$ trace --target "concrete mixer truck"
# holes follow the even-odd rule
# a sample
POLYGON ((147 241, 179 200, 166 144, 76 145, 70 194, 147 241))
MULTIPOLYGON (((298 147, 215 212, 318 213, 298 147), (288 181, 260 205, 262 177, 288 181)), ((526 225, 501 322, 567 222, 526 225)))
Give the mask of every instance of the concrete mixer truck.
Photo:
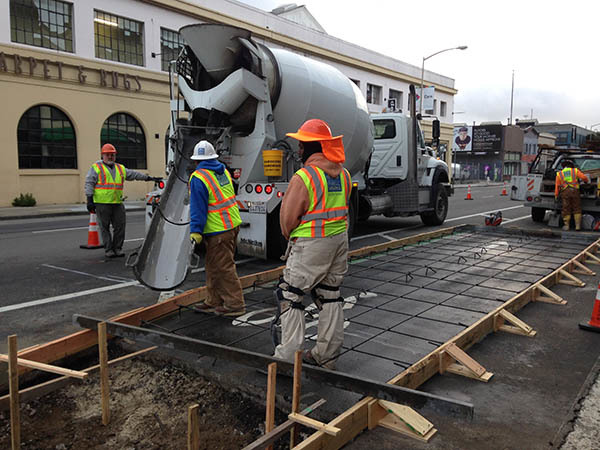
MULTIPOLYGON (((286 248, 279 227, 279 208, 291 177, 301 166, 296 142, 285 138, 285 133, 297 130, 306 119, 317 118, 326 121, 336 135, 342 135, 346 154, 345 166, 354 178, 349 213, 350 234, 357 220, 366 220, 370 215, 401 216, 420 215, 426 225, 438 225, 444 222, 448 208, 448 197, 451 193, 447 166, 426 149, 414 108, 414 90, 412 86, 411 117, 396 113, 370 115, 364 98, 357 86, 337 69, 327 64, 281 49, 269 48, 253 40, 248 30, 219 24, 199 24, 182 27, 180 31, 186 45, 171 70, 171 112, 170 133, 167 144, 168 178, 164 191, 152 193, 150 220, 144 244, 127 259, 138 280, 149 287, 160 290, 172 289, 184 281, 190 256, 188 179, 196 164, 190 158, 194 145, 203 138, 213 144, 232 175, 237 189, 236 196, 242 219, 238 242, 238 253, 262 258, 279 257, 286 248)), ((439 122, 434 122, 433 130, 439 134, 439 122)))

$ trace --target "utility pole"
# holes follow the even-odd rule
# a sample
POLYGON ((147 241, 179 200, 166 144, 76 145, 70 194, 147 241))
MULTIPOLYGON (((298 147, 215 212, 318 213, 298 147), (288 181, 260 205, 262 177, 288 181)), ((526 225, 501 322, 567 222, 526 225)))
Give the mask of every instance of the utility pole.
POLYGON ((513 113, 513 107, 514 87, 514 69, 512 72, 512 78, 511 97, 510 112, 509 125, 512 125, 513 113))

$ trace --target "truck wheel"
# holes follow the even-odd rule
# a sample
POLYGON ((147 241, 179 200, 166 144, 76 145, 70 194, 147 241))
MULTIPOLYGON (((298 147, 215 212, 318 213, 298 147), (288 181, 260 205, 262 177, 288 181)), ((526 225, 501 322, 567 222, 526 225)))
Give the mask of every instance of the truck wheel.
POLYGON ((531 208, 531 212, 532 220, 535 222, 543 222, 545 217, 546 209, 542 208, 534 207, 531 208))
POLYGON ((434 199, 434 210, 426 212, 420 214, 423 223, 428 226, 441 225, 445 221, 448 210, 448 199, 446 191, 443 185, 438 183, 432 188, 434 199))

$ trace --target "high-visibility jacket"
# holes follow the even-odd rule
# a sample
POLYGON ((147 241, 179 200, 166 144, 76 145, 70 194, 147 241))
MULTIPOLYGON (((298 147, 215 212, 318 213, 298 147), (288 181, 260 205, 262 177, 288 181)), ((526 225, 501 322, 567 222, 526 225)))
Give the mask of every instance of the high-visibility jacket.
POLYGON ((567 167, 558 172, 557 173, 555 183, 555 195, 558 195, 559 192, 567 188, 579 189, 579 184, 578 180, 585 182, 589 181, 586 175, 577 168, 571 168, 567 167))
POLYGON ((304 183, 309 194, 309 207, 307 211, 301 218, 300 224, 290 233, 290 237, 309 237, 318 238, 336 235, 344 232, 347 228, 348 202, 351 191, 351 178, 347 170, 343 169, 338 177, 333 178, 328 175, 320 168, 313 166, 308 166, 296 172, 304 183))
POLYGON ((96 163, 92 166, 98 175, 98 180, 94 188, 93 199, 94 203, 107 204, 118 204, 122 203, 122 199, 123 185, 126 178, 126 167, 120 164, 115 163, 116 170, 114 179, 109 169, 102 163, 96 163))
POLYGON ((234 188, 229 174, 226 169, 223 174, 218 174, 210 170, 204 169, 197 169, 190 177, 190 186, 193 176, 202 181, 206 187, 208 192, 208 199, 207 218, 205 226, 203 230, 203 234, 208 234, 222 232, 232 229, 240 225, 242 221, 240 216, 238 207, 236 202, 234 188))

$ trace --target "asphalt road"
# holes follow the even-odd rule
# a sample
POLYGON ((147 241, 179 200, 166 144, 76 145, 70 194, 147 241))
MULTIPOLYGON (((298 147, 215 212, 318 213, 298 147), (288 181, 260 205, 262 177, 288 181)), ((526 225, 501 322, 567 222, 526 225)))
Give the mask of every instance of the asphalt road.
MULTIPOLYGON (((87 241, 88 216, 76 216, 5 221, 0 221, 0 336, 18 334, 19 349, 46 342, 80 330, 70 322, 72 315, 76 313, 105 318, 156 302, 159 294, 138 284, 129 268, 125 267, 123 259, 104 260, 102 250, 85 250, 78 247, 87 241)), ((465 224, 484 224, 483 214, 502 210, 505 225, 539 229, 544 226, 531 221, 529 209, 501 194, 502 186, 477 186, 472 188, 472 201, 465 201, 466 188, 458 188, 451 199, 448 217, 443 227, 465 224)), ((389 218, 378 216, 358 225, 351 246, 354 249, 432 230, 438 227, 424 227, 419 217, 389 218)), ((141 245, 144 235, 144 212, 129 212, 124 251, 130 251, 141 245)), ((239 256, 238 272, 241 276, 281 265, 278 261, 267 262, 239 256)), ((199 270, 191 275, 180 289, 187 290, 204 284, 203 270, 199 270)), ((0 352, 6 353, 6 340, 0 339, 0 352)))

